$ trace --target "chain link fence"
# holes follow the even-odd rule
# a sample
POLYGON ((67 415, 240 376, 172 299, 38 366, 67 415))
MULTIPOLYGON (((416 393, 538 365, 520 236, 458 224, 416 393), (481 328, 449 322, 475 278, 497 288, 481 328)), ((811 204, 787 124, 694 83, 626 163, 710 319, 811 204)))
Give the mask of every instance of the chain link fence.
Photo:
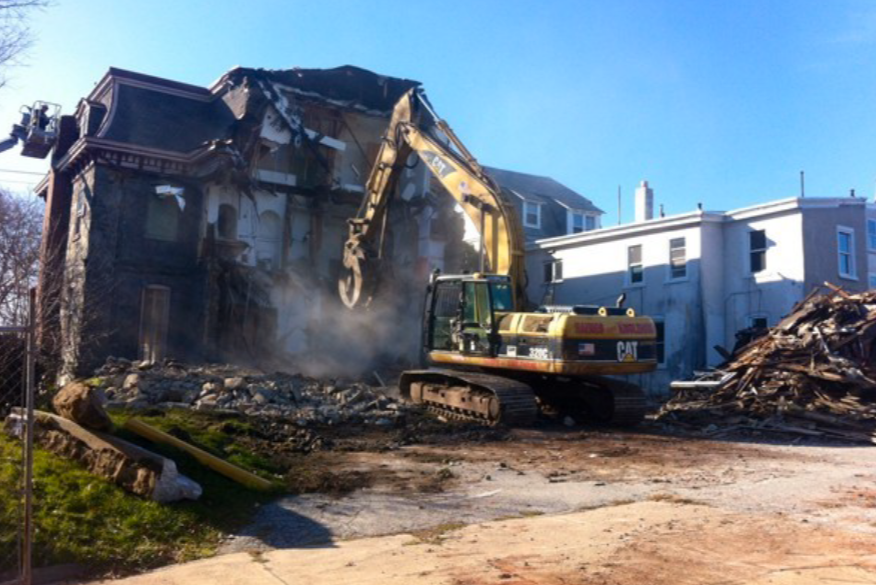
POLYGON ((31 581, 31 505, 33 456, 32 441, 32 417, 27 414, 33 410, 34 383, 32 334, 27 327, 0 327, 0 585, 29 585, 31 581))

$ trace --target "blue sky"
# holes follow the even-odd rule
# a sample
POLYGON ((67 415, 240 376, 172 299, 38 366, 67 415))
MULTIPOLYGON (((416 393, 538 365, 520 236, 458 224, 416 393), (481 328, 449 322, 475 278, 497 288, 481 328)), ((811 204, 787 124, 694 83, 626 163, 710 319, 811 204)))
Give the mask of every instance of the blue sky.
MULTIPOLYGON (((266 68, 358 66, 423 82, 434 105, 484 164, 555 177, 608 211, 605 224, 616 223, 616 192, 619 184, 624 194, 624 221, 631 219, 633 190, 640 179, 648 179, 668 214, 690 211, 701 201, 707 209, 728 209, 798 194, 800 170, 805 170, 807 196, 846 196, 853 187, 860 197, 876 193, 876 2, 864 1, 564 1, 444 1, 437 3, 380 0, 260 1, 163 1, 57 0, 54 7, 35 15, 32 24, 39 36, 25 67, 13 70, 11 83, 0 91, 0 124, 12 124, 19 106, 37 99, 58 101, 69 114, 111 65, 206 86, 235 64, 266 68)), ((20 158, 15 150, 0 154, 0 168, 42 172, 47 163, 20 158)), ((0 184, 20 190, 36 176, 0 172, 0 184)))

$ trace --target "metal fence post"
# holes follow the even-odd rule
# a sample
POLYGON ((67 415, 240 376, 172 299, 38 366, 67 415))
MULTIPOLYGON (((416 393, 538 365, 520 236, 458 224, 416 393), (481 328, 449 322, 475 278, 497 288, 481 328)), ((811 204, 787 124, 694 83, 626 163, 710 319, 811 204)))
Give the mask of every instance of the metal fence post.
POLYGON ((33 473, 34 415, 35 387, 36 343, 35 296, 31 290, 30 298, 28 320, 26 332, 26 407, 25 472, 24 495, 24 532, 22 556, 22 585, 32 585, 33 547, 33 473))

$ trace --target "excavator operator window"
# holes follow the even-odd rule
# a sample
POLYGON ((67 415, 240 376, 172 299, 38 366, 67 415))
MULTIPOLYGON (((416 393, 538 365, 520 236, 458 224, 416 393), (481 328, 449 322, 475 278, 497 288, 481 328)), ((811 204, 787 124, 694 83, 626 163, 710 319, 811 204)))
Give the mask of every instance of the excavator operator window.
POLYGON ((492 335, 492 315, 489 284, 485 282, 465 282, 463 286, 463 298, 462 347, 463 353, 477 355, 491 355, 493 350, 492 335))
POLYGON ((439 282, 436 289, 432 319, 431 336, 431 349, 442 350, 449 350, 453 349, 451 329, 451 322, 458 318, 461 288, 461 282, 439 282))
POLYGON ((465 326, 486 329, 490 328, 492 320, 489 285, 484 282, 468 282, 464 284, 464 304, 463 321, 465 326))
POLYGON ((513 303, 513 298, 511 285, 507 283, 491 283, 492 302, 493 310, 496 312, 510 312, 514 310, 513 303))

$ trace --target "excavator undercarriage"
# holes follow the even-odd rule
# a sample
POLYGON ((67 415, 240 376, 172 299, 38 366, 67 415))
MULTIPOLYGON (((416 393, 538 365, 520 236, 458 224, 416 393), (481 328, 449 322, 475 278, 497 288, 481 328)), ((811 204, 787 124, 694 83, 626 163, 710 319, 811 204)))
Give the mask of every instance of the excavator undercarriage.
POLYGON ((536 380, 526 383, 511 376, 441 369, 408 370, 401 375, 399 383, 402 397, 416 404, 422 404, 432 413, 450 420, 460 420, 476 422, 490 426, 502 425, 516 427, 524 427, 534 424, 541 411, 562 415, 569 414, 578 420, 585 419, 592 422, 617 426, 636 426, 646 414, 646 399, 640 388, 633 384, 605 377, 596 377, 560 382, 548 379, 536 380))

